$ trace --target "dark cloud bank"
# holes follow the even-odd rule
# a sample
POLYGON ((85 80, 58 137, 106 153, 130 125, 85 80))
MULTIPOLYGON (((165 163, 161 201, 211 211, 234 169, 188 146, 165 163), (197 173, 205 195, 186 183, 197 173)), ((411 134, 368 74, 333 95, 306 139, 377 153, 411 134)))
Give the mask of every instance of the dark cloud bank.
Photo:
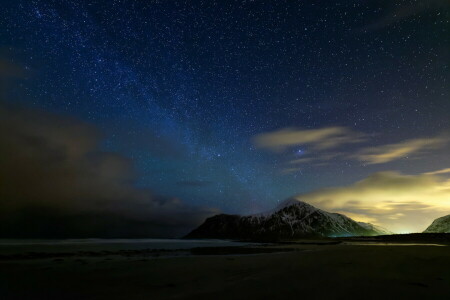
POLYGON ((26 237, 43 238, 110 237, 174 237, 182 235, 200 223, 208 216, 218 212, 211 209, 194 207, 183 204, 180 200, 155 194, 148 190, 135 188, 131 162, 118 154, 101 151, 98 146, 101 137, 95 128, 76 120, 35 111, 0 106, 0 238, 22 238, 26 237))

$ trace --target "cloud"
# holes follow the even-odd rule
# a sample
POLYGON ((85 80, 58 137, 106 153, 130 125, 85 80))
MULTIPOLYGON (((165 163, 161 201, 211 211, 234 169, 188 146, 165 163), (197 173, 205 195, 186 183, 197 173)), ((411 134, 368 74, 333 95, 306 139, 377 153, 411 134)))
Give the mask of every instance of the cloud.
POLYGON ((0 79, 4 79, 7 78, 12 79, 23 78, 26 74, 25 70, 20 66, 14 63, 10 60, 6 58, 1 58, 0 56, 0 79))
POLYGON ((281 170, 280 173, 284 175, 288 174, 295 173, 301 170, 301 168, 285 168, 281 170))
MULTIPOLYGON (((407 140, 397 143, 363 148, 356 151, 356 154, 351 154, 343 152, 315 152, 313 156, 307 152, 303 158, 293 159, 288 162, 289 165, 293 165, 308 164, 316 166, 323 165, 332 160, 355 160, 370 164, 382 164, 404 158, 416 158, 421 154, 427 153, 431 150, 442 148, 448 143, 449 138, 445 136, 438 137, 424 138, 407 140)), ((436 174, 449 173, 449 170, 441 170, 431 174, 436 174)))
POLYGON ((301 158, 289 161, 289 164, 301 164, 310 163, 315 161, 319 159, 316 157, 304 157, 302 158, 301 158))
POLYGON ((188 206, 176 198, 154 194, 151 190, 135 188, 134 183, 135 178, 131 162, 121 155, 102 151, 98 146, 101 140, 101 135, 96 129, 89 125, 73 119, 30 110, 5 108, 0 106, 0 193, 0 237, 169 237, 182 235, 203 221, 204 218, 218 212, 211 209, 188 206))
POLYGON ((287 128, 271 132, 259 134, 254 137, 253 141, 256 147, 267 149, 277 152, 281 152, 287 148, 299 145, 307 145, 316 150, 322 150, 335 148, 345 144, 357 143, 363 140, 363 134, 351 130, 345 127, 325 127, 327 128, 315 129, 303 129, 287 128))
POLYGON ((378 164, 390 162, 401 158, 410 157, 426 151, 439 148, 443 146, 448 142, 448 138, 440 137, 431 138, 411 139, 399 143, 365 148, 359 151, 356 155, 352 156, 358 160, 372 164, 378 164))
POLYGON ((196 180, 182 180, 184 181, 179 181, 178 180, 177 185, 185 187, 202 187, 209 186, 213 184, 214 183, 210 181, 196 180))
POLYGON ((307 202, 325 210, 342 213, 359 221, 372 222, 395 232, 422 232, 436 218, 450 213, 450 180, 434 175, 427 174, 413 175, 406 175, 396 172, 381 172, 370 175, 366 178, 351 185, 346 186, 320 189, 309 193, 296 196, 299 200, 307 202))
POLYGON ((297 159, 296 159, 289 161, 289 164, 294 165, 305 164, 309 163, 317 166, 326 164, 327 161, 334 159, 341 159, 343 158, 345 154, 341 152, 338 152, 334 153, 316 153, 316 155, 312 157, 304 157, 297 159))
POLYGON ((363 133, 353 131, 345 127, 325 127, 327 128, 301 130, 299 129, 287 128, 271 132, 259 134, 253 137, 253 142, 257 148, 268 149, 283 155, 287 154, 284 150, 298 146, 302 147, 302 151, 290 151, 281 171, 281 174, 288 174, 296 172, 298 165, 323 166, 328 164, 333 161, 349 161, 353 160, 362 162, 366 164, 382 164, 404 158, 416 159, 420 155, 446 146, 450 140, 448 134, 444 134, 436 137, 428 137, 405 140, 397 143, 365 147, 351 151, 345 148, 335 149, 340 146, 358 143, 367 142, 368 135, 363 133), (303 147, 309 148, 306 152, 303 147))
POLYGON ((447 168, 443 169, 430 172, 425 173, 425 174, 432 175, 441 174, 445 174, 450 173, 450 168, 447 168))

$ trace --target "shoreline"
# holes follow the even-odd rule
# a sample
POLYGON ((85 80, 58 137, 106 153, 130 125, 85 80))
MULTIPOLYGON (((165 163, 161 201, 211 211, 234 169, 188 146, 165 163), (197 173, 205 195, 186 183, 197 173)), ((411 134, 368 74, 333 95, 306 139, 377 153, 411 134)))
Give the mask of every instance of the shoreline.
MULTIPOLYGON (((315 246, 319 247, 330 246, 341 246, 345 245, 352 246, 450 246, 450 234, 410 234, 406 235, 379 236, 369 237, 356 237, 334 238, 308 239, 264 242, 260 241, 219 241, 228 244, 221 247, 219 242, 216 246, 212 246, 208 239, 202 241, 208 246, 198 247, 199 241, 196 240, 192 247, 174 248, 151 248, 133 249, 130 242, 127 249, 112 250, 99 249, 95 250, 63 251, 53 251, 51 246, 47 247, 47 251, 36 251, 29 249, 17 253, 0 254, 0 261, 21 260, 52 259, 60 259, 81 257, 88 258, 121 257, 155 258, 162 257, 189 256, 214 255, 247 255, 292 252, 297 251, 298 247, 309 246, 315 246)), ((16 245, 2 244, 3 250, 16 245)), ((29 244, 27 248, 32 248, 33 244, 29 244)), ((140 243, 136 239, 132 243, 140 243)), ((127 245, 124 241, 120 243, 127 245)), ((112 246, 115 242, 110 242, 112 246)), ((61 244, 57 243, 56 247, 61 244)), ((9 252, 13 251, 12 247, 9 252)), ((164 242, 164 240, 156 240, 164 242)), ((190 240, 186 240, 188 244, 190 240)))
POLYGON ((257 247, 268 249, 293 249, 285 252, 270 252, 254 254, 224 254, 222 249, 204 249, 199 255, 163 256, 116 255, 56 258, 0 260, 0 293, 3 299, 133 299, 270 299, 308 297, 312 299, 361 299, 439 299, 446 299, 450 293, 450 252, 447 247, 436 247, 425 244, 403 246, 383 245, 355 245, 348 241, 337 244, 303 244, 265 245, 257 247), (207 251, 216 251, 213 255, 207 251))

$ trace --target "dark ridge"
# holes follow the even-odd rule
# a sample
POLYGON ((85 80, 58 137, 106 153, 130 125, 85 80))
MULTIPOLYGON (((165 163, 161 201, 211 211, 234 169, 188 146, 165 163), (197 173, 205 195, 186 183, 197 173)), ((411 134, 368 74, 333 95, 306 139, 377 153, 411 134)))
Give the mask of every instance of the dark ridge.
POLYGON ((407 242, 424 243, 439 243, 450 244, 450 233, 414 233, 410 234, 399 234, 387 235, 371 236, 369 237, 365 236, 349 237, 335 238, 342 241, 366 241, 371 242, 369 241, 378 242, 402 242, 409 243, 407 242))
POLYGON ((233 239, 262 242, 274 242, 307 238, 313 239, 342 236, 370 236, 386 233, 379 231, 369 224, 363 225, 341 214, 331 213, 324 211, 306 203, 293 199, 288 199, 272 213, 245 216, 221 214, 208 218, 198 227, 183 238, 192 239, 233 239))

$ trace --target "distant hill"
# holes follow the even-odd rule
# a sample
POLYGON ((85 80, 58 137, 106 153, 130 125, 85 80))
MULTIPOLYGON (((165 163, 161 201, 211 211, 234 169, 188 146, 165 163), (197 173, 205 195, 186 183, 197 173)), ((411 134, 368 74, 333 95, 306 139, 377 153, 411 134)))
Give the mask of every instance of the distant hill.
POLYGON ((377 232, 377 235, 390 235, 395 234, 387 229, 380 226, 374 225, 370 223, 360 222, 357 223, 359 224, 365 228, 369 230, 373 230, 373 231, 377 232))
POLYGON ((433 221, 431 225, 423 232, 426 233, 450 233, 450 215, 446 215, 448 216, 441 217, 433 221))
POLYGON ((274 211, 262 214, 244 216, 223 214, 217 215, 209 218, 201 225, 186 236, 186 238, 207 238, 230 239, 289 239, 307 237, 333 237, 356 236, 372 236, 376 235, 387 234, 388 231, 367 223, 359 223, 341 214, 327 212, 306 203, 293 199, 288 199, 274 210, 274 211))

